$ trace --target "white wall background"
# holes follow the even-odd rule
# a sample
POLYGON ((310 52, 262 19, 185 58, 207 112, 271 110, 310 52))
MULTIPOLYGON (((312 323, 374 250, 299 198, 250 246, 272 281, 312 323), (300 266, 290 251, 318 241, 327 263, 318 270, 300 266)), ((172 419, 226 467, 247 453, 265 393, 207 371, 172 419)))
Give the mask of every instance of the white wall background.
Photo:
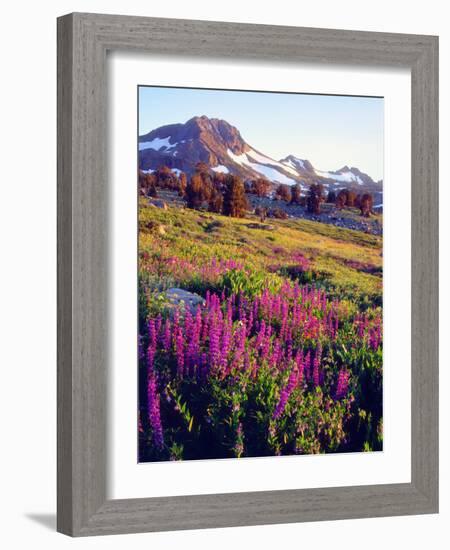
MULTIPOLYGON (((0 27, 1 48, 0 153, 0 259, 0 426, 0 501, 2 524, 0 539, 4 548, 39 547, 47 548, 138 548, 151 545, 154 550, 161 548, 272 548, 287 545, 341 549, 362 546, 366 549, 390 547, 400 544, 405 548, 444 547, 450 518, 449 463, 450 441, 448 437, 449 401, 446 394, 450 381, 448 353, 444 347, 441 357, 441 514, 432 516, 375 519, 334 522, 136 535, 72 540, 54 532, 55 516, 56 306, 56 16, 73 11, 84 11, 140 15, 377 31, 440 34, 441 130, 441 240, 442 244, 441 281, 447 280, 450 266, 448 241, 450 222, 444 205, 450 201, 450 186, 445 168, 450 147, 450 123, 448 99, 450 95, 450 33, 445 3, 439 0, 400 2, 385 0, 369 3, 353 0, 306 2, 279 0, 275 3, 228 1, 224 2, 171 0, 167 3, 110 0, 107 4, 98 0, 48 0, 44 2, 8 2, 3 6, 0 27)), ((441 284, 442 338, 444 345, 450 328, 445 312, 450 306, 448 288, 441 284)))

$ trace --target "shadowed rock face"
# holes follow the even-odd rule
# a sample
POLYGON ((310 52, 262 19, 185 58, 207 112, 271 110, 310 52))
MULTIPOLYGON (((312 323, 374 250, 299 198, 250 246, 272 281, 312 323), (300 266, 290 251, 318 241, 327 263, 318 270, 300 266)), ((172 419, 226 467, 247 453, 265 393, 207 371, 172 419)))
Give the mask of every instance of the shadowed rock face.
POLYGON ((199 124, 201 128, 200 138, 205 143, 211 146, 211 148, 216 147, 223 148, 223 152, 225 155, 229 148, 234 154, 241 154, 250 149, 249 147, 242 138, 237 128, 231 125, 225 121, 220 119, 209 119, 206 117, 200 117, 199 124))
POLYGON ((359 192, 368 191, 382 193, 382 182, 374 182, 370 176, 361 172, 358 168, 345 166, 334 172, 318 172, 309 161, 290 155, 278 161, 255 150, 245 141, 237 128, 224 120, 205 116, 195 116, 185 123, 171 124, 157 128, 146 134, 139 137, 139 169, 144 170, 155 170, 163 165, 185 172, 188 176, 193 174, 197 163, 202 162, 219 172, 232 173, 246 180, 264 177, 275 183, 300 184, 305 191, 311 183, 323 183, 327 190, 333 188, 352 187, 359 192))

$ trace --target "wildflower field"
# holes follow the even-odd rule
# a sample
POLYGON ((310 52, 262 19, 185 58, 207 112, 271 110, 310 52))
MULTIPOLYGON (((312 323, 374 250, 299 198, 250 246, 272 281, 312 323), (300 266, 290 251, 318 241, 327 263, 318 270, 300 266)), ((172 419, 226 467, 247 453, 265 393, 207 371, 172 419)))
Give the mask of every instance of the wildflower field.
POLYGON ((272 219, 265 224, 250 214, 241 219, 171 205, 158 209, 142 196, 139 212, 139 462, 344 452, 374 451, 382 449, 382 237, 304 219, 272 219), (183 295, 191 297, 191 302, 172 298, 183 295))

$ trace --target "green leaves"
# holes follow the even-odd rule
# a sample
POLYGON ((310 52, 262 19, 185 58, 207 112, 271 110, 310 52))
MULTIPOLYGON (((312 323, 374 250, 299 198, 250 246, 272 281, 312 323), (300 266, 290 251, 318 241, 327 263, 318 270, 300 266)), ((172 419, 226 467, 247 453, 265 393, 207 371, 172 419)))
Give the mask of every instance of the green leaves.
POLYGON ((188 431, 191 432, 193 425, 194 420, 194 416, 191 416, 189 421, 188 424, 188 431))
POLYGON ((260 294, 267 288, 273 292, 277 291, 281 285, 282 279, 276 275, 258 271, 232 269, 223 275, 221 281, 221 285, 227 289, 232 293, 237 294, 242 294, 250 298, 252 298, 260 294))
POLYGON ((177 394, 176 390, 168 386, 167 389, 170 395, 174 398, 176 405, 176 409, 180 414, 185 422, 186 423, 188 432, 191 432, 193 427, 194 421, 194 417, 189 410, 186 402, 181 402, 181 397, 177 394))

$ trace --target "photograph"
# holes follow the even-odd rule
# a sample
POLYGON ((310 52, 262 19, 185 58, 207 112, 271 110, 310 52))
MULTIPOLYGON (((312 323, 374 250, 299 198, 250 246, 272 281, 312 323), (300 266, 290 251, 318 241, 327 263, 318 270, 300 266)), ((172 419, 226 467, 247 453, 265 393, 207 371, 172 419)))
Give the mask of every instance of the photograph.
POLYGON ((383 225, 384 97, 170 87, 139 85, 138 90, 138 130, 136 139, 138 202, 138 401, 137 422, 139 463, 209 459, 227 459, 383 451, 383 225))

